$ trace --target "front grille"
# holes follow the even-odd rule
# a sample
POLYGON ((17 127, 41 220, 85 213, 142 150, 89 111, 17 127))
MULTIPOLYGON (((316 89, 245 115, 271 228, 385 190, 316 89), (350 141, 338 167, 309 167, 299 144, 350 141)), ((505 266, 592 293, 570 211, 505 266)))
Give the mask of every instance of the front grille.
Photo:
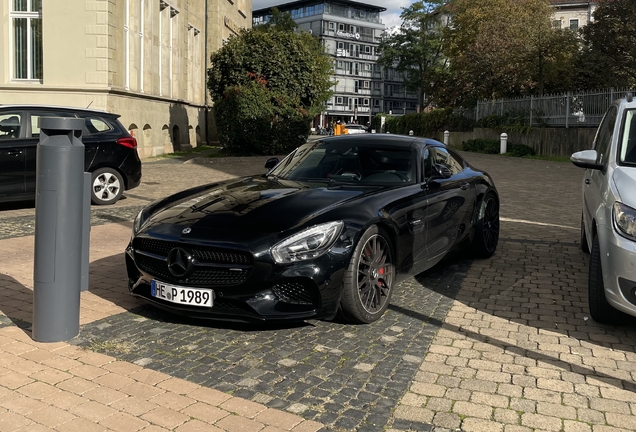
POLYGON ((300 305, 314 305, 315 299, 314 290, 302 283, 298 282, 281 282, 272 287, 272 291, 281 302, 300 305))
POLYGON ((178 247, 182 247, 189 250, 196 259, 201 262, 224 264, 253 265, 253 257, 251 253, 244 251, 197 245, 189 245, 181 243, 145 238, 136 238, 133 245, 136 250, 142 251, 166 257, 173 248, 178 247))
POLYGON ((152 239, 141 238, 134 241, 135 261, 139 269, 166 282, 191 285, 237 285, 243 283, 250 274, 253 258, 249 252, 203 246, 190 246, 175 242, 170 242, 152 239), (166 258, 171 250, 176 247, 180 247, 189 251, 196 262, 192 273, 186 278, 175 277, 169 270, 166 258), (227 265, 237 265, 237 268, 228 268, 227 265), (156 255, 151 257, 139 251, 156 255), (215 268, 215 264, 221 265, 215 268))

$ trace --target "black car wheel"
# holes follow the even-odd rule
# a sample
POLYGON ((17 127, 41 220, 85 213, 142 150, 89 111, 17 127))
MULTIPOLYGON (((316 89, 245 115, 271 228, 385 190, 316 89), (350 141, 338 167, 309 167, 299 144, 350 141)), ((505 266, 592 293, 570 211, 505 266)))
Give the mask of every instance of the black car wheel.
POLYGON ((581 218, 581 231, 580 236, 581 246, 581 250, 585 253, 590 253, 590 251, 589 247, 585 230, 583 215, 582 213, 581 218))
POLYGON ((593 320, 599 323, 610 324, 616 324, 621 322, 625 319, 625 315, 621 312, 613 308, 607 301, 604 287, 600 248, 598 238, 594 235, 590 257, 588 287, 588 298, 590 313, 593 320))
POLYGON ((379 319, 388 307, 395 278, 395 267, 390 243, 387 235, 376 226, 371 226, 362 236, 353 254, 344 282, 344 287, 340 307, 340 315, 348 321, 358 323, 370 323, 379 319))
POLYGON ((92 173, 91 198, 93 203, 97 205, 105 205, 114 204, 122 195, 124 187, 124 182, 122 176, 114 168, 100 168, 92 173))
POLYGON ((476 224, 474 236, 470 246, 471 251, 477 258, 489 258, 495 253, 498 243, 500 227, 499 210, 499 203, 494 193, 487 193, 481 203, 479 214, 479 219, 476 224))

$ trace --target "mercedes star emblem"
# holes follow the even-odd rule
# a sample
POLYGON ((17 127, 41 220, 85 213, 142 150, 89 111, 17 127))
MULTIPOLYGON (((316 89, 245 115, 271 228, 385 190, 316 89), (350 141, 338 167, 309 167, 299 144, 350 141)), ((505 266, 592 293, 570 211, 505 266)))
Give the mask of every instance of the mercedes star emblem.
POLYGON ((173 248, 169 253, 167 259, 168 268, 171 274, 178 278, 186 277, 191 271, 193 265, 193 261, 192 257, 190 253, 184 249, 180 248, 173 248))
POLYGON ((189 234, 191 232, 191 228, 186 228, 184 229, 183 229, 182 233, 185 234, 189 234))

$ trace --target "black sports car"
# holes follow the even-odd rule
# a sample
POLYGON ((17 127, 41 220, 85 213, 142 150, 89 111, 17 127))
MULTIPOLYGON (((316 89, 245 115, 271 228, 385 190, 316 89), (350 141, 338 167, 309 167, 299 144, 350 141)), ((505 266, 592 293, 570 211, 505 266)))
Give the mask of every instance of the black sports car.
POLYGON ((490 175, 471 167, 461 156, 437 141, 404 136, 368 134, 326 138, 303 145, 279 162, 274 158, 267 161, 268 173, 189 189, 151 204, 142 210, 134 221, 133 236, 126 255, 130 292, 161 308, 194 317, 244 321, 273 320, 333 319, 337 314, 350 322, 369 323, 379 319, 388 306, 393 288, 400 277, 421 272, 437 264, 453 246, 463 243, 478 257, 489 257, 495 252, 499 233, 499 196, 490 175))

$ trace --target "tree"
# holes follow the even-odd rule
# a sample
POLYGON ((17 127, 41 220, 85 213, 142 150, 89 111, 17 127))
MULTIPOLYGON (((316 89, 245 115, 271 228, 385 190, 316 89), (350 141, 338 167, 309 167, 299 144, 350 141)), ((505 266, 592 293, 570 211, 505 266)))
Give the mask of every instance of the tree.
POLYGON ((411 6, 404 8, 401 15, 402 23, 399 29, 394 33, 385 37, 380 44, 380 64, 387 68, 392 68, 404 75, 404 85, 409 91, 418 92, 418 99, 420 107, 424 107, 435 100, 435 90, 446 66, 446 62, 442 54, 442 34, 441 30, 448 22, 442 19, 443 7, 448 0, 433 0, 431 1, 416 1, 411 6))
POLYGON ((576 50, 576 42, 572 35, 552 28, 551 21, 552 11, 547 0, 455 0, 452 5, 453 18, 452 25, 446 31, 444 52, 450 63, 450 79, 445 83, 454 86, 454 90, 449 92, 456 102, 473 102, 478 99, 508 97, 542 93, 548 81, 553 85, 555 71, 571 68, 571 59, 576 50))
POLYGON ((296 32, 289 24, 291 18, 283 14, 276 14, 275 20, 269 24, 244 31, 238 36, 233 37, 218 51, 212 54, 207 85, 213 100, 221 144, 231 151, 241 153, 281 154, 303 143, 309 134, 311 119, 321 111, 324 104, 330 96, 332 63, 323 52, 319 42, 306 32, 296 32))
POLYGON ((633 0, 599 0, 599 4, 593 15, 594 21, 582 29, 582 33, 584 44, 578 63, 578 87, 584 89, 590 89, 602 87, 615 87, 636 86, 636 5, 633 0))

